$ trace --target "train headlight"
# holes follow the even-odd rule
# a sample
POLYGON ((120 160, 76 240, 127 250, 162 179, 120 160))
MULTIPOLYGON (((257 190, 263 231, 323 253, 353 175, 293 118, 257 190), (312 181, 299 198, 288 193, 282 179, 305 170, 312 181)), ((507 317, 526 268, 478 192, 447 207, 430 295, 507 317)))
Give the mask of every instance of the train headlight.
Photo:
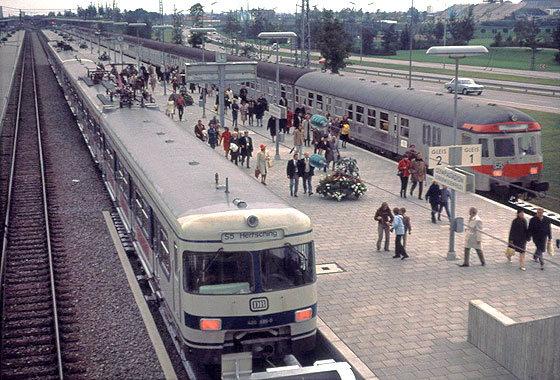
POLYGON ((503 175, 503 171, 499 169, 495 169, 492 171, 492 175, 498 177, 503 175))
POLYGON ((311 308, 307 308, 307 309, 300 310, 295 312, 295 321, 298 322, 302 322, 311 319, 312 315, 312 310, 311 308))
POLYGON ((200 326, 201 330, 212 330, 214 331, 221 330, 221 319, 210 319, 202 318, 200 321, 200 326))
POLYGON ((246 221, 247 225, 253 228, 257 227, 259 223, 259 220, 257 216, 253 215, 252 215, 248 217, 246 221))
POLYGON ((533 174, 538 174, 538 167, 531 167, 530 170, 530 174, 535 175, 533 174))

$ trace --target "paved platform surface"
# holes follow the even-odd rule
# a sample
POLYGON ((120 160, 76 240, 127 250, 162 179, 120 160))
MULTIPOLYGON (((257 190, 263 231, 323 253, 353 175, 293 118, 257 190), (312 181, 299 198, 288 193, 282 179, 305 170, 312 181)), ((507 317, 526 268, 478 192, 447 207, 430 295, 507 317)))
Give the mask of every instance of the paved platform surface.
POLYGON ((14 68, 16 65, 17 57, 23 42, 24 31, 16 31, 6 42, 0 43, 0 132, 2 125, 2 121, 5 115, 7 105, 12 83, 12 78, 14 74, 14 68))
MULTIPOLYGON (((478 207, 487 234, 482 239, 487 265, 481 268, 475 253, 469 268, 458 268, 459 261, 446 261, 450 223, 445 221, 435 225, 430 222, 429 205, 415 198, 399 198, 400 181, 396 175, 396 163, 353 146, 341 150, 342 155, 357 159, 361 176, 367 182, 368 190, 362 199, 338 202, 300 193, 298 198, 290 197, 285 168, 293 135, 288 135, 280 151, 282 160, 275 162, 268 179, 269 189, 310 216, 314 226, 318 264, 337 263, 345 272, 318 276, 319 296, 319 316, 336 335, 380 380, 399 379, 516 379, 512 374, 467 341, 467 321, 468 301, 479 298, 516 321, 528 321, 560 313, 560 255, 547 259, 544 272, 528 256, 526 272, 520 271, 516 262, 508 263, 504 256, 505 246, 510 224, 516 214, 513 210, 473 194, 458 194, 457 215, 466 217, 470 206, 478 207), (413 228, 406 247, 411 258, 404 261, 392 259, 393 252, 376 252, 377 226, 373 219, 374 212, 384 200, 392 207, 407 207, 413 228)), ((193 135, 195 122, 201 118, 202 109, 197 106, 186 107, 183 121, 174 121, 193 135)), ((248 128, 251 132, 255 147, 265 142, 273 155, 274 147, 265 128, 248 128)), ((166 109, 163 88, 158 85, 155 96, 162 112, 166 109)), ((458 259, 462 259, 464 235, 458 234, 456 248, 458 259)), ((318 171, 313 180, 315 186, 324 174, 318 171)), ((553 228, 553 238, 559 238, 559 229, 553 228)), ((253 177, 254 165, 246 173, 253 177)), ((207 110, 208 119, 216 114, 207 110)), ((216 148, 217 154, 223 154, 222 148, 216 148)), ((226 127, 232 124, 226 116, 226 127)), ((392 238, 391 250, 395 249, 392 238)))

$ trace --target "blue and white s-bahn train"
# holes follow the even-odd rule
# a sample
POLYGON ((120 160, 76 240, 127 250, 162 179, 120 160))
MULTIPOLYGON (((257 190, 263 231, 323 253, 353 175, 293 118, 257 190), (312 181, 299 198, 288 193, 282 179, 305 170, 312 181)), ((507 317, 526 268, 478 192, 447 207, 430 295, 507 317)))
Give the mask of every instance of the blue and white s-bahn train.
POLYGON ((184 132, 160 111, 146 108, 120 108, 105 110, 99 96, 105 93, 104 85, 89 85, 82 79, 94 65, 91 61, 74 59, 75 52, 58 52, 49 42, 46 47, 54 70, 76 117, 85 140, 95 161, 99 166, 108 189, 129 231, 142 264, 160 301, 160 309, 174 330, 178 343, 186 355, 201 363, 219 363, 223 354, 252 351, 254 358, 273 357, 311 350, 315 346, 317 309, 317 294, 313 232, 309 217, 290 206, 198 139, 184 132), (223 181, 228 178, 227 191, 217 184, 216 175, 223 181))
MULTIPOLYGON (((459 104, 457 141, 454 141, 453 124, 453 97, 446 94, 429 94, 358 79, 280 65, 281 95, 286 98, 291 110, 301 103, 313 113, 347 116, 351 125, 350 137, 354 143, 397 157, 403 155, 412 143, 427 158, 430 147, 464 144, 480 144, 482 148, 482 158, 480 166, 470 168, 476 178, 476 189, 480 191, 491 191, 505 197, 508 193, 512 184, 538 191, 548 191, 548 183, 540 181, 543 168, 543 156, 541 148, 541 127, 532 117, 515 109, 484 103, 479 99, 475 101, 461 100, 459 104)), ((185 62, 202 60, 202 50, 150 40, 142 40, 141 56, 143 61, 161 65, 163 57, 165 63, 182 67, 185 62)), ((258 62, 256 82, 246 84, 250 95, 256 97, 262 94, 273 100, 276 90, 276 65, 268 62, 258 62)), ((135 56, 138 49, 131 47, 137 43, 133 36, 124 36, 130 47, 125 53, 135 56)), ((214 61, 215 53, 207 50, 205 60, 214 61)), ((76 27, 75 32, 86 36, 88 29, 76 27)), ((228 55, 228 61, 241 61, 247 59, 228 55)))

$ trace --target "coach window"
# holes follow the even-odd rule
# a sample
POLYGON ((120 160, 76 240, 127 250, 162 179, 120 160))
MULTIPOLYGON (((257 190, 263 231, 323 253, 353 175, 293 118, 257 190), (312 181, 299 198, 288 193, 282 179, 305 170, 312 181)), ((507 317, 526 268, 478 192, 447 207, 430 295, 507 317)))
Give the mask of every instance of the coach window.
POLYGON ((104 151, 104 160, 107 161, 108 165, 110 168, 111 172, 114 172, 115 168, 115 160, 114 153, 110 147, 108 145, 104 151))
POLYGON ((536 143, 535 136, 523 136, 518 138, 518 148, 519 154, 523 156, 526 155, 535 155, 536 153, 536 143))
POLYGON ((119 161, 118 163, 117 161, 117 168, 116 177, 119 184, 119 186, 123 195, 124 195, 126 200, 128 201, 130 194, 129 174, 128 174, 126 170, 119 161))
POLYGON ((321 111, 323 110, 323 96, 319 94, 317 94, 316 97, 316 102, 317 106, 316 108, 321 111))
POLYGON ((341 100, 339 100, 335 99, 335 115, 341 117, 343 114, 343 108, 342 110, 343 104, 341 100))
POLYGON ((367 122, 368 126, 369 126, 375 129, 376 127, 376 110, 368 108, 368 118, 367 122))
POLYGON ((169 242, 167 234, 159 222, 157 222, 158 230, 157 249, 163 267, 169 276, 170 270, 170 259, 169 242))
POLYGON ((192 252, 186 251, 183 253, 184 267, 184 287, 187 292, 197 294, 212 294, 216 295, 231 294, 246 294, 254 291, 253 261, 252 256, 249 252, 244 251, 238 252, 226 252, 220 249, 215 252, 192 252))
POLYGON ((400 136, 404 138, 408 138, 409 136, 409 120, 401 117, 401 119, 400 126, 401 124, 400 132, 400 136))
POLYGON ((389 132, 389 114, 384 112, 380 112, 380 128, 382 131, 389 132))
POLYGON ((429 144, 431 140, 431 126, 429 125, 424 124, 423 127, 423 144, 425 144, 429 145, 429 144))
POLYGON ((353 108, 353 104, 350 103, 346 103, 346 114, 349 120, 354 120, 353 108))
POLYGON ((152 246, 152 242, 150 238, 151 234, 151 227, 150 208, 148 204, 140 193, 138 189, 135 189, 134 211, 136 219, 148 241, 151 247, 152 246))
POLYGON ((358 123, 363 124, 364 122, 364 107, 362 106, 356 105, 356 117, 355 121, 358 123))
POLYGON ((515 155, 514 142, 513 138, 495 138, 494 141, 494 151, 496 157, 510 157, 515 155))
POLYGON ((300 102, 299 91, 300 90, 296 88, 295 91, 295 102, 299 104, 300 102))
POLYGON ((484 138, 480 138, 478 141, 478 143, 482 145, 482 157, 489 157, 488 139, 484 138))
POLYGON ((313 107, 314 93, 310 92, 308 94, 308 104, 306 104, 310 107, 313 107))

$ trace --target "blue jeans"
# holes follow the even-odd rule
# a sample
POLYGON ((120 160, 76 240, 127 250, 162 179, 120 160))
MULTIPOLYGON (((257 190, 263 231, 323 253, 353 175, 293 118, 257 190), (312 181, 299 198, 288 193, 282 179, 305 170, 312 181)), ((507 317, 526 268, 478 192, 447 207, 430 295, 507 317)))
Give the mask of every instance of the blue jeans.
POLYGON ((294 196, 297 196, 298 187, 299 183, 299 176, 296 174, 295 173, 291 179, 290 177, 290 194, 294 196))
POLYGON ((304 193, 308 193, 310 196, 313 192, 312 181, 312 176, 310 175, 304 175, 303 178, 303 185, 304 193))
POLYGON ((440 219, 441 213, 444 208, 445 208, 445 210, 449 219, 451 218, 450 215, 449 206, 447 201, 445 202, 440 204, 438 214, 438 219, 440 219))

